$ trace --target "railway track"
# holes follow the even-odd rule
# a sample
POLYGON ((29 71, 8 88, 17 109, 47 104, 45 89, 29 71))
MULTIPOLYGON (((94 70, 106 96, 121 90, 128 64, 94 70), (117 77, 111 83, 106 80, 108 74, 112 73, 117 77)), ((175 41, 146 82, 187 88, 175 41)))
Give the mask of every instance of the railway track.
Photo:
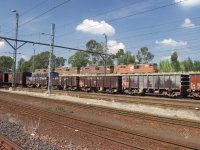
MULTIPOLYGON (((184 127, 190 127, 200 129, 200 122, 191 120, 187 120, 175 118, 151 115, 149 114, 138 112, 132 112, 130 111, 113 108, 107 107, 106 106, 92 105, 87 104, 87 105, 81 103, 66 101, 59 101, 51 99, 52 102, 55 102, 55 104, 65 105, 75 107, 79 109, 80 108, 87 110, 93 110, 95 109, 97 111, 110 113, 119 115, 124 116, 132 117, 136 118, 149 120, 152 121, 161 122, 167 124, 176 125, 180 125, 184 127)), ((50 100, 47 98, 42 98, 37 97, 37 101, 39 99, 41 99, 41 101, 45 101, 47 102, 50 100)), ((13 94, 17 96, 19 94, 13 94)), ((26 96, 29 97, 34 97, 32 96, 26 96)), ((0 98, 4 98, 2 97, 0 96, 0 98)))
MULTIPOLYGON (((82 98, 97 99, 102 100, 119 102, 136 104, 140 104, 153 106, 157 106, 174 108, 183 109, 200 110, 200 101, 196 100, 183 99, 179 99, 163 98, 159 97, 141 96, 137 96, 123 95, 115 94, 97 93, 90 93, 74 91, 67 91, 53 90, 53 94, 65 95, 77 97, 82 98)), ((33 89, 27 88, 18 88, 15 90, 30 91, 43 93, 47 91, 44 89, 37 89, 31 88, 33 89)))
MULTIPOLYGON (((126 130, 122 130, 116 129, 110 127, 104 126, 94 123, 88 122, 84 120, 79 119, 70 117, 62 114, 53 112, 51 111, 45 110, 27 105, 23 104, 20 104, 16 102, 7 100, 6 102, 4 97, 4 99, 3 102, 8 104, 8 107, 12 106, 16 107, 17 106, 18 107, 16 111, 22 111, 28 115, 32 116, 33 117, 39 117, 46 120, 53 122, 72 128, 77 129, 83 132, 109 140, 113 141, 114 142, 122 144, 127 146, 130 147, 138 149, 144 149, 141 147, 137 147, 131 144, 132 142, 133 136, 135 136, 138 138, 143 138, 143 140, 150 140, 154 142, 159 142, 163 144, 167 144, 171 145, 176 146, 183 149, 199 149, 199 147, 192 145, 188 145, 184 143, 177 143, 177 142, 164 139, 154 138, 156 137, 149 136, 131 131, 126 130), (65 121, 63 121, 66 119, 71 120, 70 122, 74 120, 80 122, 84 123, 83 124, 81 127, 74 126, 75 123, 71 125, 66 125, 65 121), (112 131, 113 133, 111 134, 115 135, 115 138, 110 138, 112 137, 105 136, 105 133, 109 131, 110 132, 112 131), (81 128, 84 127, 89 127, 91 130, 91 125, 97 129, 99 130, 91 131, 87 129, 89 128, 85 129, 81 128), (100 133, 98 132, 101 131, 106 131, 103 135, 100 133), (120 138, 122 137, 126 137, 126 141, 122 141, 124 140, 120 138), (35 112, 39 112, 40 116, 36 116, 33 114, 39 114, 35 112), (55 121, 55 118, 59 118, 57 119, 55 121), (131 142, 126 142, 129 141, 131 142)), ((69 122, 70 121, 66 121, 68 124, 69 122)))
POLYGON ((8 139, 4 137, 4 136, 0 134, 0 149, 3 150, 22 150, 22 148, 18 145, 14 143, 8 139))

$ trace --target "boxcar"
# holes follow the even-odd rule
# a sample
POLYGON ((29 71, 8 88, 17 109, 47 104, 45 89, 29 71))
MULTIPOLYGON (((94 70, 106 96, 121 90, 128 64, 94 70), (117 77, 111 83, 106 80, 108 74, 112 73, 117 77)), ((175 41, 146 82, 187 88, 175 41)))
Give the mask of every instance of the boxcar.
POLYGON ((190 87, 188 91, 190 95, 191 96, 195 98, 200 98, 200 74, 190 74, 190 78, 189 76, 190 80, 190 87))
POLYGON ((187 89, 188 91, 189 85, 189 75, 183 74, 148 74, 146 75, 124 75, 122 79, 122 85, 124 93, 129 94, 136 94, 155 93, 159 93, 165 95, 163 96, 176 97, 180 96, 182 97, 186 97, 188 94, 187 89))

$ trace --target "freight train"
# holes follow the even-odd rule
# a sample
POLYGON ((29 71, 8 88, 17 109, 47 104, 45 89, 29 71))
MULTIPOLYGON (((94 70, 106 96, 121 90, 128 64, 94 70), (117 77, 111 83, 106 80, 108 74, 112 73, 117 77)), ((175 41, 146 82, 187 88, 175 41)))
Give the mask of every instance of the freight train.
MULTIPOLYGON (((77 75, 61 76, 56 72, 52 72, 52 87, 55 89, 92 92, 100 92, 115 93, 135 95, 144 95, 148 93, 170 97, 185 97, 190 96, 194 98, 200 98, 200 74, 187 74, 177 73, 171 74, 173 73, 161 74, 157 73, 145 74, 127 74, 121 75, 123 74, 115 75, 117 74, 97 75, 77 75)), ((25 72, 26 73, 16 73, 16 85, 19 86, 28 87, 43 88, 47 88, 48 82, 48 72, 43 72, 39 73, 37 72, 33 73, 29 73, 25 72)), ((0 85, 4 85, 11 86, 11 73, 0 72, 0 85)))

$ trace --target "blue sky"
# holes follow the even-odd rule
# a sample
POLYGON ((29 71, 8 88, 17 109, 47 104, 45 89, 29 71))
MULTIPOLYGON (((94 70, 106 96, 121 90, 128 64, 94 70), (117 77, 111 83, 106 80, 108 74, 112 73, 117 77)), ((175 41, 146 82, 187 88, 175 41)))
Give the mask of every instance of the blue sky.
MULTIPOLYGON (((179 60, 183 60, 190 56, 193 60, 199 60, 200 45, 199 41, 200 33, 200 0, 108 0, 70 0, 59 7, 56 6, 68 0, 28 0, 2 0, 0 6, 0 36, 15 38, 15 13, 11 12, 11 10, 17 10, 20 16, 19 19, 19 35, 17 39, 34 41, 38 41, 46 43, 50 43, 50 36, 44 35, 40 35, 42 32, 50 34, 51 28, 51 23, 55 23, 55 44, 74 48, 85 49, 86 42, 93 39, 99 42, 105 42, 104 32, 107 35, 109 52, 114 54, 120 48, 130 51, 135 55, 142 46, 147 46, 151 52, 155 55, 153 62, 158 62, 163 59, 167 59, 175 49, 178 52, 179 60), (49 10, 54 7, 58 7, 42 15, 40 15, 49 10)), ((18 50, 18 52, 22 53, 17 56, 18 61, 22 57, 28 59, 33 55, 33 50, 35 47, 36 53, 49 50, 49 47, 27 44, 18 50)), ((6 52, 13 52, 12 48, 3 41, 0 41, 0 56, 5 55, 11 56, 13 55, 6 52)), ((57 56, 61 56, 67 59, 75 52, 73 51, 55 48, 55 53, 57 56)))

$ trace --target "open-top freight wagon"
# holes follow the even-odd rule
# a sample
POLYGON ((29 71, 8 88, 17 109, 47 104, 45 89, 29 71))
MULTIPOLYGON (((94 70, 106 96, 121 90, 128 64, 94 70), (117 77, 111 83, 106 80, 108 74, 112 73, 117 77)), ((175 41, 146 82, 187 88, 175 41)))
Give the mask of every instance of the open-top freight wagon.
MULTIPOLYGON (((19 72, 15 73, 15 82, 16 86, 21 86, 25 87, 27 86, 26 81, 26 77, 31 77, 32 74, 29 72, 19 72)), ((12 85, 12 74, 13 76, 12 72, 4 72, 3 75, 3 85, 10 86, 12 85)))
MULTIPOLYGON (((48 84, 48 76, 49 76, 48 72, 34 72, 36 73, 32 73, 32 76, 27 76, 26 81, 27 86, 30 87, 45 88, 47 88, 48 84)), ((52 85, 55 86, 60 86, 59 74, 56 72, 52 72, 52 85)))
POLYGON ((0 71, 0 86, 4 85, 3 84, 3 73, 4 72, 0 71))
POLYGON ((138 75, 124 75, 122 78, 122 84, 123 92, 127 94, 136 95, 138 94, 143 95, 146 93, 162 94, 163 96, 174 97, 186 97, 188 94, 187 90, 189 89, 189 75, 185 74, 148 74, 140 75, 142 74, 138 75))
POLYGON ((89 92, 90 91, 98 92, 97 91, 112 93, 121 93, 122 91, 122 76, 112 75, 114 76, 104 76, 100 75, 98 76, 80 76, 80 90, 89 92))
POLYGON ((80 86, 79 84, 79 80, 80 80, 78 76, 61 76, 60 79, 61 83, 60 81, 61 85, 61 88, 64 90, 78 91, 80 86))

